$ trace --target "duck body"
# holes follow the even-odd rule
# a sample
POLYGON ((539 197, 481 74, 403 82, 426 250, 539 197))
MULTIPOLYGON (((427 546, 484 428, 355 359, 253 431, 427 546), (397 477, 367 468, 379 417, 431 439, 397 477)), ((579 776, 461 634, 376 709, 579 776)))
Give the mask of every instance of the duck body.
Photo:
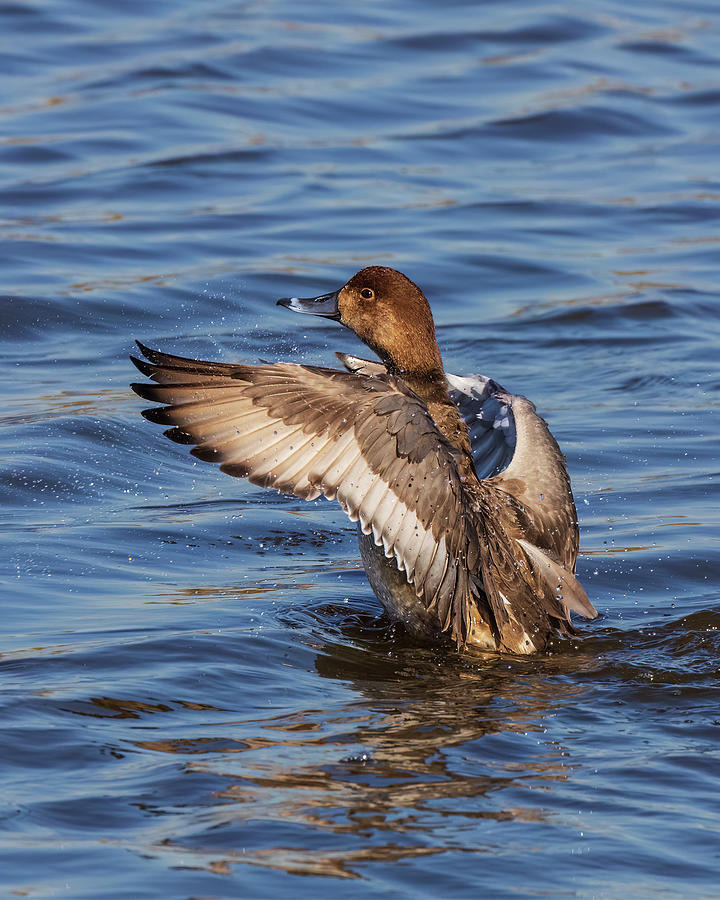
POLYGON ((277 302, 297 312, 310 313, 342 321, 379 355, 382 363, 337 353, 346 371, 282 363, 252 366, 205 362, 163 354, 138 344, 147 361, 132 358, 136 366, 155 383, 133 384, 139 396, 165 405, 144 411, 147 419, 172 426, 165 434, 173 440, 195 445, 191 452, 201 459, 218 462, 225 472, 311 500, 321 495, 338 500, 350 518, 358 523, 360 552, 372 588, 392 619, 401 621, 411 634, 430 641, 454 639, 458 647, 526 654, 545 648, 554 631, 571 632, 570 610, 592 619, 596 613, 574 574, 579 545, 576 512, 564 458, 548 427, 527 398, 507 393, 489 377, 458 377, 444 372, 429 305, 418 287, 396 270, 373 266, 360 271, 339 291, 309 299, 289 298, 277 302))
MULTIPOLYGON (((463 455, 462 475, 472 508, 490 530, 483 538, 487 546, 505 536, 511 555, 510 565, 523 569, 526 556, 543 574, 534 592, 553 587, 558 600, 566 590, 570 606, 564 616, 548 614, 548 609, 533 605, 519 623, 504 595, 500 598, 508 613, 502 643, 475 605, 469 606, 469 625, 464 643, 485 650, 528 653, 544 648, 553 630, 570 631, 569 608, 591 619, 597 614, 577 581, 567 576, 574 574, 579 545, 576 510, 564 458, 547 425, 527 398, 509 393, 491 379, 483 376, 460 377, 445 373, 446 401, 426 402, 437 426, 456 446, 462 443, 457 433, 467 429, 470 459, 463 455)), ((421 639, 437 640, 440 636, 436 620, 417 600, 415 586, 359 524, 360 551, 370 584, 392 618, 403 622, 407 630, 421 639)), ((374 377, 386 372, 384 365, 339 353, 338 357, 348 370, 374 377)), ((414 383, 419 397, 428 392, 421 383, 414 383)))

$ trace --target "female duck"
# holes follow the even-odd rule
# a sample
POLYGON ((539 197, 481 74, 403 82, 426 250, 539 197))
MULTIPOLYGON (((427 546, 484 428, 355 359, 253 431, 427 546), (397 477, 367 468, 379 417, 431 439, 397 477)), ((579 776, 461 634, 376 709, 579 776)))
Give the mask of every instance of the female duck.
POLYGON ((142 412, 148 420, 172 426, 165 434, 173 440, 194 445, 193 456, 220 464, 222 471, 305 499, 336 498, 352 520, 358 522, 361 554, 371 585, 392 618, 403 622, 410 633, 428 639, 450 635, 459 645, 526 654, 544 648, 554 630, 571 631, 570 610, 592 619, 597 614, 574 575, 578 549, 576 513, 563 454, 533 404, 482 376, 460 378, 444 372, 430 308, 419 287, 391 268, 372 266, 359 271, 341 290, 310 299, 288 298, 277 302, 293 311, 329 317, 347 326, 381 358, 383 365, 338 353, 347 371, 285 363, 253 366, 207 362, 168 355, 139 345, 148 362, 132 358, 139 370, 154 381, 131 386, 141 397, 165 405, 142 412))

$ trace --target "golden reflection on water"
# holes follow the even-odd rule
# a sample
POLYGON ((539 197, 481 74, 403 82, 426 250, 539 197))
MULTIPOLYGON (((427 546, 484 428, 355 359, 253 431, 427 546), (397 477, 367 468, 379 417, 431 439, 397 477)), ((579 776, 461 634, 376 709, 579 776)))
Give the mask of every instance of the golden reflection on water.
MULTIPOLYGON (((444 847, 411 846, 390 843, 382 845, 363 847, 356 849, 328 850, 318 854, 304 849, 282 846, 269 847, 253 851, 224 851, 225 859, 211 860, 196 866, 215 873, 230 874, 234 865, 245 864, 260 866, 298 875, 358 879, 362 877, 353 867, 367 862, 401 862, 424 856, 431 856, 445 851, 444 847)), ((185 858, 190 852, 186 847, 165 841, 160 849, 181 854, 185 858)), ((201 852, 195 851, 196 862, 201 852)))
POLYGON ((166 272, 154 274, 144 274, 136 273, 127 275, 110 277, 71 284, 69 287, 71 292, 91 292, 97 290, 110 290, 150 283, 154 283, 159 286, 166 286, 170 281, 178 276, 178 272, 166 272))
MULTIPOLYGON (((190 605, 200 602, 233 602, 243 597, 268 596, 277 593, 285 594, 288 589, 287 584, 276 581, 255 580, 252 584, 244 585, 239 584, 219 587, 211 586, 156 591, 146 594, 150 598, 144 601, 146 605, 190 605)), ((304 591, 315 587, 312 582, 293 581, 292 586, 293 591, 304 591)))
POLYGON ((62 390, 57 392, 22 398, 11 402, 10 409, 14 410, 13 414, 0 416, 0 423, 7 425, 15 425, 30 424, 62 417, 79 416, 90 416, 105 417, 109 414, 115 414, 134 405, 134 399, 128 396, 128 391, 123 389, 96 388, 91 391, 62 390))

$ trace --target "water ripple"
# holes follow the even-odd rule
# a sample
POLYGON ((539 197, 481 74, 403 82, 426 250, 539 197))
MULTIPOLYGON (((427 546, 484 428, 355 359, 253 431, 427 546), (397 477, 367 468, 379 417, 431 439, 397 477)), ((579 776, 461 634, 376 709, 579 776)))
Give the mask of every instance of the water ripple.
POLYGON ((435 5, 417 0, 343 8, 215 2, 191 7, 65 0, 0 6, 6 98, 0 106, 0 259, 4 276, 0 337, 7 375, 0 421, 3 640, 1 894, 116 897, 316 895, 331 883, 345 896, 465 897, 479 879, 490 896, 572 895, 615 896, 712 895, 716 888, 718 634, 718 329, 717 8, 706 0, 564 9, 540 2, 435 5), (537 403, 567 456, 581 521, 579 575, 601 615, 533 660, 420 645, 384 616, 359 563, 354 529, 335 505, 301 502, 223 476, 149 430, 128 387, 134 336, 170 352, 223 360, 286 359, 332 365, 334 350, 365 353, 353 335, 331 323, 289 320, 274 298, 328 291, 370 262, 397 266, 422 285, 431 301, 448 370, 486 373, 537 403))

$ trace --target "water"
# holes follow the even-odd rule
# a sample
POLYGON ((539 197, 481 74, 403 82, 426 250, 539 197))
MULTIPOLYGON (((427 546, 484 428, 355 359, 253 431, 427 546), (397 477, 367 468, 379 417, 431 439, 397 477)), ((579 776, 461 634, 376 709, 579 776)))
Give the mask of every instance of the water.
POLYGON ((127 3, 37 2, 1 7, 0 192, 3 386, 2 429, 2 693, 0 882, 3 896, 95 898, 302 897, 574 896, 599 897, 716 896, 720 875, 718 429, 720 320, 718 315, 720 10, 711 2, 557 4, 548 2, 297 4, 279 2, 127 3), (163 439, 128 388, 133 337, 172 352, 222 360, 290 359, 331 364, 333 349, 362 352, 356 339, 335 324, 297 318, 273 305, 275 297, 329 291, 369 262, 396 266, 421 284, 433 304, 448 370, 485 373, 534 400, 567 452, 581 523, 580 576, 601 616, 541 657, 481 659, 417 647, 384 618, 360 568, 354 530, 334 504, 299 502, 226 477, 163 439))

